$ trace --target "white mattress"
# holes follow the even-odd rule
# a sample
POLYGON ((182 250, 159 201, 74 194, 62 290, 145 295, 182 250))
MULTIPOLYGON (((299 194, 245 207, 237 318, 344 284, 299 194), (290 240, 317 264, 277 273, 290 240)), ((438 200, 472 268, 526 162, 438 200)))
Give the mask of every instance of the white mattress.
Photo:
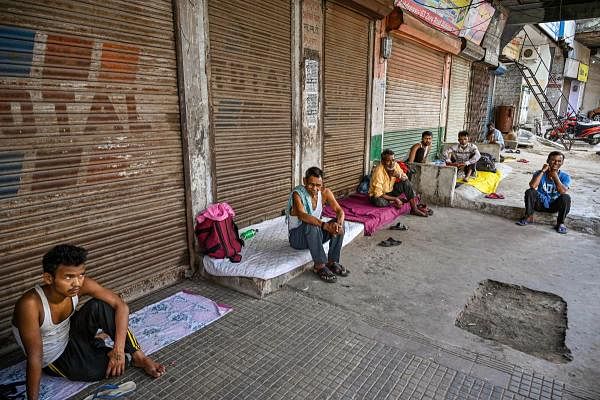
MULTIPOLYGON (((250 226, 240 231, 244 231, 251 228, 255 228, 259 230, 255 236, 247 241, 242 250, 242 261, 234 264, 227 259, 214 259, 204 255, 203 260, 205 271, 214 276, 228 276, 258 278, 266 280, 282 275, 312 261, 309 250, 295 250, 289 245, 287 224, 284 215, 280 217, 250 226)), ((359 223, 346 221, 343 247, 363 232, 363 225, 359 223)), ((326 243, 324 246, 326 253, 330 243, 326 243)))

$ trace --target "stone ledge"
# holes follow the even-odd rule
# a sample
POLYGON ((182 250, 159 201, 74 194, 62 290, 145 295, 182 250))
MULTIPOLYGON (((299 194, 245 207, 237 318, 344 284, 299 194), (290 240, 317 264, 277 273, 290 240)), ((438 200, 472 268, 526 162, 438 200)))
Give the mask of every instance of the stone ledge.
POLYGON ((446 206, 451 206, 453 201, 457 175, 457 168, 449 166, 439 166, 432 164, 427 164, 411 163, 410 166, 415 169, 415 173, 411 180, 415 190, 420 194, 422 200, 432 204, 446 206))
MULTIPOLYGON (((516 221, 523 216, 524 208, 519 206, 491 203, 484 198, 476 199, 468 199, 462 196, 455 196, 453 207, 474 210, 499 216, 516 221)), ((590 234, 600 236, 600 218, 569 214, 566 219, 565 223, 568 229, 590 234)), ((535 212, 534 219, 536 223, 545 225, 554 226, 556 223, 556 213, 552 213, 535 212)))
POLYGON ((311 268, 313 263, 309 262, 286 273, 270 279, 266 279, 243 277, 219 276, 215 276, 208 273, 201 268, 200 276, 205 279, 225 287, 229 288, 257 299, 261 299, 283 287, 287 282, 311 268))

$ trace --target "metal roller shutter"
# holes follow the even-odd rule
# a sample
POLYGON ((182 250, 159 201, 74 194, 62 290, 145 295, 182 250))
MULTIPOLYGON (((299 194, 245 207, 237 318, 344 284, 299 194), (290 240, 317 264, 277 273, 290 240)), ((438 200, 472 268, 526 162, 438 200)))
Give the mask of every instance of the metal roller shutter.
POLYGON ((443 53, 424 47, 396 34, 392 34, 393 40, 392 54, 387 65, 387 79, 385 103, 383 147, 394 150, 397 159, 405 159, 411 146, 420 140, 422 131, 428 130, 433 132, 434 136, 431 154, 436 154, 443 128, 440 119, 442 100, 443 79, 445 62, 443 53))
POLYGON ((109 0, 98 3, 91 1, 20 1, 0 1, 0 17, 4 24, 0 29, 0 247, 1 268, 0 340, 5 343, 13 305, 20 294, 40 281, 42 256, 52 245, 67 242, 84 246, 89 250, 88 274, 126 297, 134 297, 168 279, 176 280, 188 264, 185 199, 172 11, 170 1, 128 2, 109 0))
POLYGON ((236 223, 244 225, 280 215, 292 187, 291 74, 291 10, 290 1, 269 0, 248 1, 234 0, 209 0, 210 84, 212 103, 212 121, 214 132, 214 148, 216 172, 216 193, 217 201, 229 203, 236 210, 236 223))
POLYGON ((366 118, 369 51, 369 36, 370 22, 368 18, 336 4, 327 2, 325 17, 324 86, 324 153, 323 160, 326 185, 336 193, 348 192, 355 189, 363 174, 366 143, 366 118))
POLYGON ((471 62, 460 57, 453 56, 451 69, 449 94, 448 117, 446 127, 446 142, 458 142, 458 132, 464 130, 465 126, 469 89, 471 62))

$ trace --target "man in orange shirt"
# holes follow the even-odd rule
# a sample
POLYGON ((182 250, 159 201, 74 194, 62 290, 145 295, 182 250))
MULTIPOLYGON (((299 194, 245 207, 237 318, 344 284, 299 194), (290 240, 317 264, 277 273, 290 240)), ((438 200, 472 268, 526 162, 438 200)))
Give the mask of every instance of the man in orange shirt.
POLYGON ((427 217, 428 215, 426 211, 419 209, 417 199, 411 183, 406 175, 395 160, 394 152, 390 149, 385 149, 381 155, 381 162, 373 171, 370 184, 369 193, 371 203, 378 207, 385 207, 392 205, 398 208, 402 207, 403 201, 401 195, 405 195, 404 196, 411 206, 411 213, 418 216, 427 217))

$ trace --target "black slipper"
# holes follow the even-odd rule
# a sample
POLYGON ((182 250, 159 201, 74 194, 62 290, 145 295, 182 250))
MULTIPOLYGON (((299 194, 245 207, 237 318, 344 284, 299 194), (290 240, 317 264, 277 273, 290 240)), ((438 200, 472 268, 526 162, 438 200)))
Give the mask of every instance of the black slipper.
POLYGON ((389 228, 391 230, 399 230, 403 231, 408 230, 408 226, 407 226, 401 222, 398 222, 398 223, 394 225, 389 228))
POLYGON ((392 238, 389 238, 379 243, 378 245, 384 247, 388 247, 397 246, 401 244, 403 242, 399 241, 398 241, 392 238))

